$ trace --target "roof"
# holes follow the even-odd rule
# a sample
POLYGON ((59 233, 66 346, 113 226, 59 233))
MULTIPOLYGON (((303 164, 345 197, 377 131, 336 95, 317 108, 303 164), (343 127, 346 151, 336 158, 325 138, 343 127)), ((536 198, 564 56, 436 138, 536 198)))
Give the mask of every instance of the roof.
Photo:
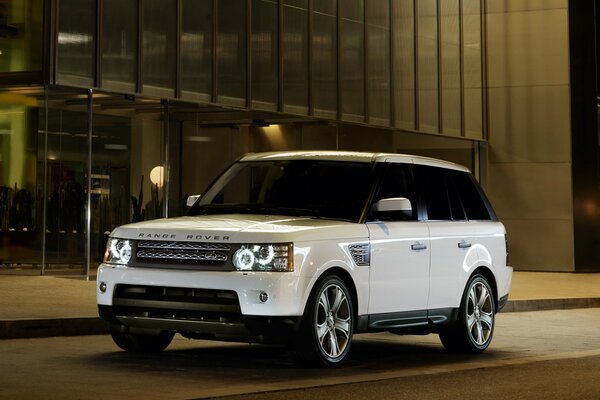
POLYGON ((390 153, 360 152, 325 150, 319 151, 289 151, 277 152, 255 153, 246 154, 240 161, 283 160, 304 160, 308 159, 315 160, 343 161, 352 162, 382 162, 405 163, 434 166, 464 171, 469 171, 464 166, 447 161, 431 158, 413 155, 390 153))

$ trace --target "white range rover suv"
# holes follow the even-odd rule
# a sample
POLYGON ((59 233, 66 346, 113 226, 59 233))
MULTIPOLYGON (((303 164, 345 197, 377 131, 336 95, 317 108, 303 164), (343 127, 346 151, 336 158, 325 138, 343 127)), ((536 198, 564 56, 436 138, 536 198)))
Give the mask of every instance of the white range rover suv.
POLYGON ((331 366, 339 364, 348 357, 354 333, 385 331, 401 334, 438 333, 445 348, 454 351, 481 352, 489 346, 494 332, 495 314, 507 303, 513 269, 507 266, 506 233, 480 187, 466 168, 448 162, 409 155, 321 151, 248 154, 233 164, 210 185, 202 197, 193 196, 187 216, 141 222, 118 227, 111 233, 97 277, 97 299, 100 316, 108 322, 115 344, 127 351, 156 352, 166 349, 176 332, 188 338, 287 344, 300 356, 331 366))

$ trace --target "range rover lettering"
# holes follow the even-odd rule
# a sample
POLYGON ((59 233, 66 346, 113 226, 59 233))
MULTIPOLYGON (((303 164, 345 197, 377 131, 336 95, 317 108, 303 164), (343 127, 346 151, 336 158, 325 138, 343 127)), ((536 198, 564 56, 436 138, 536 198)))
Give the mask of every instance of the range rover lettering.
POLYGON ((507 265, 506 233, 481 188, 467 169, 454 163, 410 155, 319 151, 248 154, 229 167, 201 196, 190 196, 187 216, 140 222, 118 227, 109 236, 104 260, 97 274, 97 299, 100 316, 109 323, 113 341, 124 350, 138 352, 158 352, 166 349, 176 332, 188 338, 286 344, 297 355, 332 367, 348 359, 354 333, 387 331, 399 334, 438 334, 448 351, 483 352, 490 344, 494 331, 496 314, 507 303, 513 269, 507 265))

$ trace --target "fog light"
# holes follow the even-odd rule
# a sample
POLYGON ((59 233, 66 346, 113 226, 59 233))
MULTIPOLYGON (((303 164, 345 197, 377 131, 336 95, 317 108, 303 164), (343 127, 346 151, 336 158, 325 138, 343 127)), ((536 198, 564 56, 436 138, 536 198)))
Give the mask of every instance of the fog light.
POLYGON ((101 282, 99 285, 99 289, 101 293, 105 293, 107 289, 107 285, 106 282, 101 282))
POLYGON ((269 297, 267 293, 265 292, 261 292, 259 295, 259 300, 264 303, 267 302, 269 297))

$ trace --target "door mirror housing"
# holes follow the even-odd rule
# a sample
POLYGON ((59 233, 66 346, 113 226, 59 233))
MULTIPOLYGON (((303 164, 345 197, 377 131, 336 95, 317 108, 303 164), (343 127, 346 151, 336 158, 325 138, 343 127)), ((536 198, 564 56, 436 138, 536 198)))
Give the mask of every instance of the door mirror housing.
POLYGON ((393 215, 397 215, 403 217, 400 219, 411 219, 413 210, 412 205, 410 200, 404 197, 399 197, 397 198, 388 198, 382 199, 377 202, 373 205, 373 211, 375 215, 380 216, 393 215))
POLYGON ((191 207, 198 201, 201 196, 202 195, 191 195, 187 197, 186 204, 187 207, 191 207))

